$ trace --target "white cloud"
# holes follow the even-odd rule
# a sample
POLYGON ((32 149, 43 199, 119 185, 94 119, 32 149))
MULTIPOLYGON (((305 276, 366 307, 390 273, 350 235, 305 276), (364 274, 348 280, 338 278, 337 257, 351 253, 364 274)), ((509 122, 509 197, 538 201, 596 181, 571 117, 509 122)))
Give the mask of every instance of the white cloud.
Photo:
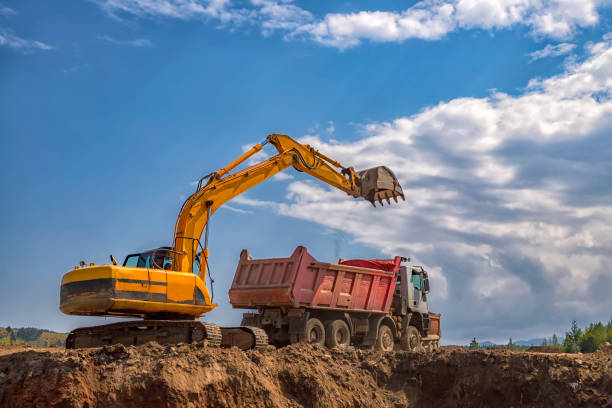
POLYGON ((118 40, 106 35, 101 35, 97 37, 100 40, 106 41, 114 44, 119 45, 135 47, 153 47, 154 44, 148 39, 144 39, 140 38, 131 40, 118 40))
POLYGON ((259 0, 251 0, 251 2, 256 8, 257 12, 253 16, 258 15, 261 20, 260 24, 264 35, 269 35, 278 30, 286 32, 290 32, 297 29, 303 25, 305 21, 311 21, 313 17, 311 13, 296 6, 287 1, 259 0))
POLYGON ((279 208, 280 204, 275 202, 262 200, 252 199, 248 198, 244 195, 241 195, 234 198, 232 202, 248 206, 257 207, 268 207, 272 208, 277 209, 279 208))
POLYGON ((402 12, 362 11, 357 13, 343 14, 339 13, 327 14, 323 20, 310 24, 303 25, 292 35, 306 34, 316 42, 340 48, 346 48, 359 44, 361 39, 367 39, 377 42, 402 41, 411 38, 415 38, 432 40, 440 38, 455 28, 453 17, 454 5, 443 3, 422 2, 402 12))
POLYGON ((328 127, 325 129, 327 133, 331 135, 332 134, 335 132, 335 126, 334 121, 329 121, 328 123, 328 127))
POLYGON ((350 13, 329 13, 319 17, 293 4, 292 0, 251 0, 249 4, 240 3, 236 6, 228 0, 96 0, 100 7, 115 18, 125 13, 142 17, 160 16, 181 19, 204 19, 218 21, 224 26, 246 24, 258 25, 265 36, 278 32, 282 33, 285 39, 304 38, 326 45, 343 49, 358 45, 364 40, 375 42, 400 42, 410 39, 437 40, 452 32, 462 29, 506 29, 520 25, 528 27, 533 34, 556 39, 571 38, 578 29, 593 26, 599 21, 598 7, 607 6, 601 0, 423 0, 404 10, 396 11, 362 11, 350 13))
POLYGON ((230 21, 240 16, 240 10, 236 10, 228 11, 229 0, 125 0, 94 0, 99 6, 109 14, 118 18, 120 14, 130 14, 142 17, 152 17, 159 16, 182 19, 191 19, 205 17, 216 18, 224 22, 230 21))
POLYGON ((249 210, 246 210, 234 207, 227 204, 226 204, 222 206, 221 209, 228 210, 236 213, 243 214, 252 214, 253 212, 249 210))
POLYGON ((365 39, 375 42, 400 42, 412 38, 430 40, 440 39, 449 33, 461 29, 505 29, 517 25, 528 26, 534 34, 558 39, 571 37, 578 28, 594 26, 598 21, 599 17, 597 10, 598 2, 594 0, 461 0, 424 0, 403 11, 364 11, 353 13, 329 13, 321 20, 306 24, 297 29, 292 35, 303 34, 320 43, 341 48, 353 47, 365 39))
POLYGON ((312 144, 326 154, 358 169, 385 164, 395 172, 404 188, 406 203, 378 209, 316 182, 295 181, 288 186, 286 203, 239 198, 242 204, 318 223, 327 228, 347 233, 358 243, 374 247, 389 255, 406 254, 435 272, 432 276, 433 290, 431 297, 433 307, 445 313, 451 327, 445 331, 455 338, 471 338, 479 327, 496 330, 501 337, 515 331, 546 333, 567 325, 569 319, 607 319, 612 306, 609 290, 612 284, 612 226, 612 168, 609 130, 612 126, 612 36, 590 46, 588 59, 567 68, 564 73, 545 79, 533 80, 521 95, 513 96, 497 93, 485 98, 459 98, 430 107, 415 115, 366 126, 367 137, 355 142, 327 142, 315 136, 304 137, 301 141, 312 144))
POLYGON ((31 40, 24 39, 18 36, 11 30, 3 28, 0 28, 0 46, 4 46, 23 53, 30 53, 37 50, 43 50, 45 51, 54 49, 49 45, 39 41, 31 40))
POLYGON ((3 5, 4 4, 0 4, 0 15, 6 17, 11 17, 16 15, 19 13, 13 9, 3 5))
POLYGON ((546 45, 543 49, 538 50, 528 54, 531 58, 531 61, 539 60, 540 59, 550 57, 556 57, 568 54, 575 49, 576 45, 571 43, 561 43, 554 45, 550 44, 546 45))
POLYGON ((81 69, 81 65, 76 64, 76 65, 71 66, 62 70, 64 74, 69 75, 74 73, 80 70, 81 69))
POLYGON ((276 181, 282 181, 291 180, 295 178, 291 175, 285 172, 282 172, 278 173, 272 178, 276 181))

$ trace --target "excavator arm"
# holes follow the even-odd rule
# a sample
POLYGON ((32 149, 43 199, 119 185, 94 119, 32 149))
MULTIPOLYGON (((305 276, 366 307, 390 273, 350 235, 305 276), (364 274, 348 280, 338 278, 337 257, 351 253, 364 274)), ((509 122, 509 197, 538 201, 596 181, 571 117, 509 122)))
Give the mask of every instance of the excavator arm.
MULTIPOLYGON (((256 145, 227 166, 217 172, 212 173, 201 180, 195 193, 186 200, 179 214, 175 227, 173 244, 174 250, 173 271, 192 272, 199 246, 204 257, 208 258, 208 249, 200 243, 200 239, 211 215, 226 202, 291 166, 343 191, 356 198, 362 197, 374 204, 377 200, 381 205, 385 199, 389 204, 391 198, 397 202, 397 196, 404 198, 403 192, 396 178, 388 168, 381 166, 357 172, 351 167, 345 168, 338 162, 326 156, 308 145, 301 144, 286 135, 274 134, 268 136, 264 142, 256 145), (268 142, 277 149, 278 153, 264 161, 231 174, 230 172, 263 148, 268 142), (207 182, 202 184, 207 177, 207 182)), ((200 269, 200 275, 203 279, 206 271, 207 258, 200 269)))

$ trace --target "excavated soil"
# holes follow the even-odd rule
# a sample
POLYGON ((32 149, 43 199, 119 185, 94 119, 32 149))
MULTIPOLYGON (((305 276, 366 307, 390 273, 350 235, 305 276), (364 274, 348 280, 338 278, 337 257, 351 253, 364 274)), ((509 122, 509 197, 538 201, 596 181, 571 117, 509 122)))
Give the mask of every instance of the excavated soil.
POLYGON ((37 348, 11 346, 0 351, 0 407, 325 407, 531 407, 612 406, 612 350, 587 355, 580 355, 514 352, 506 350, 472 351, 450 346, 432 354, 400 352, 385 353, 357 350, 340 351, 302 344, 275 350, 270 349, 244 352, 237 349, 221 349, 204 344, 163 346, 153 343, 138 347, 111 346, 86 350, 64 350, 60 348, 37 348))

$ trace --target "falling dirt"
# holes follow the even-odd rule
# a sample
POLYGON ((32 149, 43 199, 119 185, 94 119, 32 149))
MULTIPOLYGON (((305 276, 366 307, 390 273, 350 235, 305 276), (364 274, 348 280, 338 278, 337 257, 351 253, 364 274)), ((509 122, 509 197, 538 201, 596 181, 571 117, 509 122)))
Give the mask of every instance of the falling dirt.
POLYGON ((461 348, 444 348, 432 354, 400 352, 384 353, 359 350, 338 351, 302 344, 275 350, 269 349, 244 352, 237 349, 221 349, 203 344, 163 346, 153 343, 138 347, 111 346, 86 350, 71 350, 14 346, 0 349, 0 407, 328 407, 531 407, 612 406, 612 351, 607 350, 588 355, 580 355, 516 352, 506 350, 468 351, 461 348))

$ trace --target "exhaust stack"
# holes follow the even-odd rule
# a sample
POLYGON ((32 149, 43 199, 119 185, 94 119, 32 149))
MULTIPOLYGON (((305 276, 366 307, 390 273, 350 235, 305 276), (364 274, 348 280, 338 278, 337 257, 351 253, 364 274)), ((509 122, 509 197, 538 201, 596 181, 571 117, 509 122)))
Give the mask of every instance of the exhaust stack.
POLYGON ((389 204, 391 198, 397 203, 398 196, 405 200, 402 188, 392 171, 385 166, 376 167, 364 170, 358 172, 361 193, 361 197, 370 202, 375 208, 377 200, 383 206, 383 199, 389 204))

